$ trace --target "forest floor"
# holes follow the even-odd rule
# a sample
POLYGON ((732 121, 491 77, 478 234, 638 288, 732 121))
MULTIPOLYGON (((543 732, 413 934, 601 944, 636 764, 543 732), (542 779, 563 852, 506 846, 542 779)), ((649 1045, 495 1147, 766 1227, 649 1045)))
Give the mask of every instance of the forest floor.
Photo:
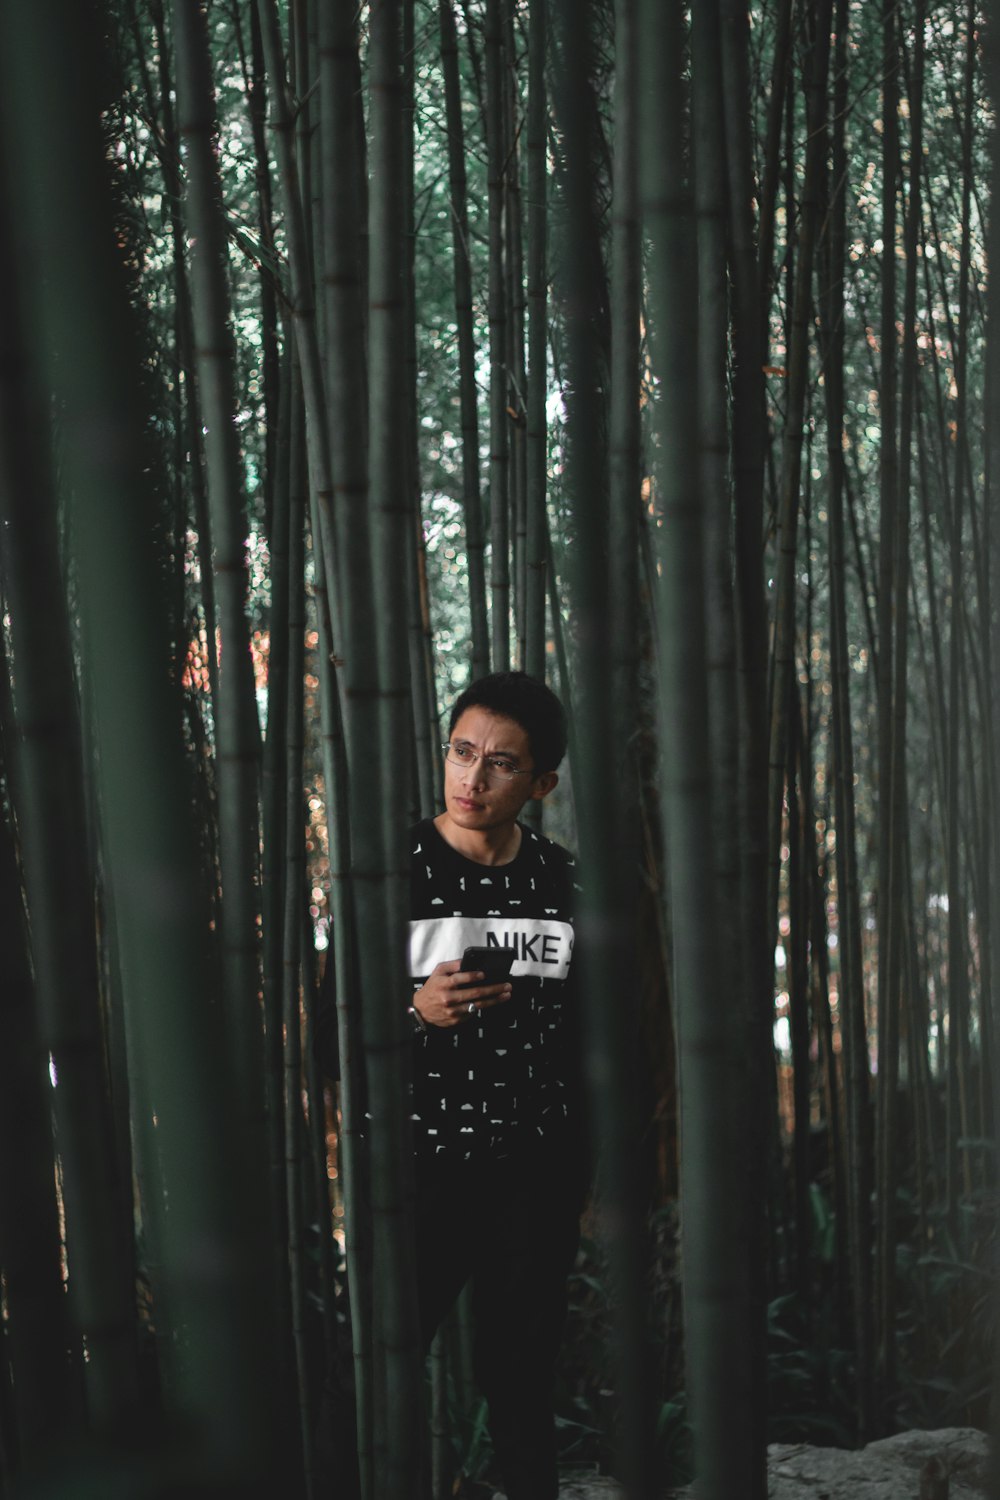
MULTIPOLYGON (((803 1444, 774 1444, 768 1450, 769 1500, 919 1500, 981 1500, 988 1495, 988 1439, 983 1432, 968 1428, 951 1428, 934 1431, 912 1431, 874 1442, 859 1450, 813 1447, 803 1444)), ((560 1500, 623 1500, 624 1491, 614 1480, 597 1475, 568 1478, 560 1487, 560 1500)), ((696 1500, 697 1491, 692 1487, 668 1491, 663 1500, 696 1500)))

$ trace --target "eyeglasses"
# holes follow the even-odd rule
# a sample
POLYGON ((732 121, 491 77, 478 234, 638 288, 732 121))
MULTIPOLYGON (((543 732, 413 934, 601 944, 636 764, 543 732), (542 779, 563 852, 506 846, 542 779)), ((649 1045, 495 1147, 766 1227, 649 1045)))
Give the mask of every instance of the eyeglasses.
POLYGON ((442 745, 446 760, 453 765, 463 768, 470 768, 479 761, 483 760, 483 773, 487 781, 504 782, 512 780, 517 776, 534 774, 530 768, 519 768, 507 757, 500 755, 485 755, 466 742, 447 742, 442 745))

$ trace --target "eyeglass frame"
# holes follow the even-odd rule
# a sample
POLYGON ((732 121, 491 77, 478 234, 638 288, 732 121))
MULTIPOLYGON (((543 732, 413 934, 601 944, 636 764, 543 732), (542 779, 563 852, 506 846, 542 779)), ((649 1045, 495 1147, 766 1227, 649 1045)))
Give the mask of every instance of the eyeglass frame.
POLYGON ((533 767, 513 769, 507 773, 497 772, 485 763, 491 758, 487 753, 476 749, 470 745, 469 748, 472 753, 472 761, 466 762, 449 760, 448 752, 452 749, 452 741, 442 743, 440 747, 447 762, 461 768, 468 769, 475 766, 479 761, 484 761, 484 775, 489 779, 495 778, 500 783, 508 782, 521 775, 537 776, 539 774, 533 767))

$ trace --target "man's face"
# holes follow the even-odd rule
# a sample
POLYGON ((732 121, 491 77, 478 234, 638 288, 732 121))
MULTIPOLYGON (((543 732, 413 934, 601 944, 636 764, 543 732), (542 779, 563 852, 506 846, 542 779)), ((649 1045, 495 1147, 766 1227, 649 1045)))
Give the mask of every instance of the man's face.
POLYGON ((533 761, 528 733, 513 720, 475 705, 461 714, 449 739, 453 747, 461 747, 471 756, 469 765, 456 764, 450 759, 445 760, 445 796, 447 812, 457 826, 470 830, 483 830, 515 822, 527 800, 544 797, 558 779, 555 772, 538 773, 533 761), (527 772, 503 779, 490 770, 490 758, 519 771, 527 772))

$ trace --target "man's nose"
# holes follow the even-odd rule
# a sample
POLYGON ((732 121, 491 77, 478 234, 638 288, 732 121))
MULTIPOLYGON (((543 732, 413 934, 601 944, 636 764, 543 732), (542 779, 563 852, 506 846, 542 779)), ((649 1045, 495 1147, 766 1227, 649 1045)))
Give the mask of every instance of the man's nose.
POLYGON ((487 778, 485 762, 485 757, 478 755, 472 763, 464 768, 461 780, 463 785, 470 787, 484 787, 487 783, 487 778))

